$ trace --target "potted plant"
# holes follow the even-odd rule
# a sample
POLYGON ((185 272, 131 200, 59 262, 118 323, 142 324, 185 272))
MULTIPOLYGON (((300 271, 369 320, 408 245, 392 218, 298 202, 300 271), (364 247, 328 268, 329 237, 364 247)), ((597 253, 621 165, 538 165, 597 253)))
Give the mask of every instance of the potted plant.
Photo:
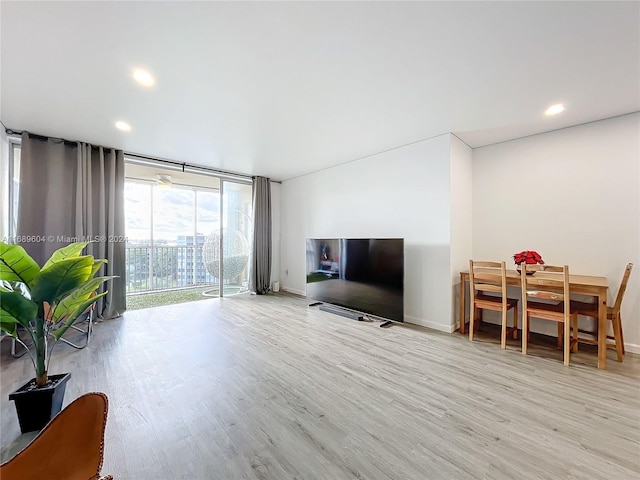
POLYGON ((101 297, 108 292, 95 294, 102 283, 112 278, 107 276, 96 277, 97 272, 108 260, 96 259, 90 255, 80 255, 89 242, 75 242, 55 251, 41 268, 20 246, 0 242, 0 330, 22 344, 27 349, 35 370, 35 377, 10 395, 9 399, 14 400, 22 433, 40 429, 61 409, 64 392, 70 373, 49 376, 48 371, 53 348, 62 335, 101 297), (18 337, 18 328, 23 328, 32 340, 29 346, 18 337))
MULTIPOLYGON (((517 266, 516 268, 519 273, 521 269, 519 267, 522 263, 531 264, 545 264, 541 256, 538 252, 534 251, 523 251, 513 255, 514 262, 517 266)), ((527 274, 532 274, 536 272, 527 272, 527 274)))

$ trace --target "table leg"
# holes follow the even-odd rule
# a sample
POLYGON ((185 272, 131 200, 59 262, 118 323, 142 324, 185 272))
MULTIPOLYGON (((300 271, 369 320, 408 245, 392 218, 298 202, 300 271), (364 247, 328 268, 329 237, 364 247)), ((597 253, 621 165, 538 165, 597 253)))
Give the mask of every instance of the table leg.
POLYGON ((459 305, 460 332, 461 334, 465 334, 465 308, 466 298, 465 292, 466 292, 464 275, 461 272, 460 276, 459 305))
POLYGON ((606 369, 607 339, 607 304, 606 306, 607 292, 605 289, 599 291, 598 300, 598 369, 606 369))

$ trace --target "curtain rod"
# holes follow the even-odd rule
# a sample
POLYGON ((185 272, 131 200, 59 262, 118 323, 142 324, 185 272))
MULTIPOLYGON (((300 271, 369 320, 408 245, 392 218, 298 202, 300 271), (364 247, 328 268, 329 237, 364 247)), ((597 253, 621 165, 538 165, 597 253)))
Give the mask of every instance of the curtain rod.
MULTIPOLYGON (((163 163, 174 167, 179 167, 184 173, 186 168, 201 172, 205 174, 208 173, 214 175, 243 178, 249 180, 253 180, 256 176, 227 171, 195 165, 184 162, 180 162, 158 158, 131 152, 123 151, 124 155, 127 157, 137 158, 154 162, 163 163)), ((5 131, 8 135, 21 136, 24 131, 14 130, 5 126, 5 131)), ((47 139, 48 137, 31 133, 27 131, 26 133, 33 137, 40 139, 47 139)), ((57 139, 67 143, 77 143, 77 141, 66 140, 62 138, 57 139)), ((280 184, 283 182, 270 179, 270 182, 280 184)))
MULTIPOLYGON (((26 131, 21 131, 15 130, 5 127, 5 131, 8 135, 21 137, 23 133, 28 134, 30 138, 33 138, 41 141, 54 140, 59 143, 63 143, 69 145, 74 145, 81 142, 74 140, 70 140, 59 137, 49 137, 41 135, 26 131)), ((102 146, 102 148, 113 148, 111 147, 106 147, 102 146)))
MULTIPOLYGON (((160 158, 124 151, 125 158, 126 156, 152 162, 163 163, 170 165, 175 168, 180 167, 183 173, 188 169, 192 171, 186 173, 196 173, 200 172, 204 174, 210 174, 222 177, 236 177, 251 180, 255 179, 258 176, 245 174, 228 171, 207 167, 191 164, 184 162, 177 162, 172 160, 160 159, 160 158)), ((272 183, 282 184, 282 182, 278 180, 268 179, 272 183)))
POLYGON ((160 164, 166 164, 175 168, 179 166, 184 173, 188 168, 192 173, 195 171, 200 171, 211 174, 223 176, 243 178, 251 181, 255 176, 217 169, 195 165, 184 162, 179 162, 171 160, 162 159, 145 155, 128 152, 124 152, 125 157, 129 157, 137 159, 147 160, 151 162, 156 162, 160 164))

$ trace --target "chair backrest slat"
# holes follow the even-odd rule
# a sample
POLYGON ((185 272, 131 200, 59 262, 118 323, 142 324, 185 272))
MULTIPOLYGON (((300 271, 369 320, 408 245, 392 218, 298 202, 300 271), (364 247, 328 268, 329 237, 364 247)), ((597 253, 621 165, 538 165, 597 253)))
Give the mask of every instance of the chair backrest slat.
MULTIPOLYGON (((487 271, 482 271, 477 269, 478 267, 474 265, 474 280, 477 284, 482 282, 498 284, 501 282, 502 277, 501 272, 499 268, 495 271, 491 272, 487 271)), ((487 268, 485 267, 479 267, 482 268, 487 268)))
POLYGON ((550 300, 557 301, 564 301, 564 295, 563 293, 547 291, 533 290, 527 290, 527 296, 531 298, 550 300))
POLYGON ((477 268, 484 268, 484 267, 500 269, 501 267, 501 262, 487 261, 473 261, 474 266, 477 268))
POLYGON ((622 301, 627 285, 633 265, 633 263, 629 263, 626 267, 614 304, 613 309, 616 314, 620 311, 622 301))
POLYGON ((495 292, 502 293, 502 286, 500 285, 489 284, 479 283, 475 283, 474 286, 476 290, 481 291, 495 292))

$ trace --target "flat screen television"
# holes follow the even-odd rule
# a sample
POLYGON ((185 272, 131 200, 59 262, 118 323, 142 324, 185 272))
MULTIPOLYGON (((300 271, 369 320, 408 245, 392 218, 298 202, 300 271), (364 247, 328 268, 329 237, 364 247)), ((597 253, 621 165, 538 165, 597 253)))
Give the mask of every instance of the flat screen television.
POLYGON ((306 294, 308 298, 396 322, 404 322, 404 239, 400 238, 363 239, 351 238, 309 238, 306 242, 306 294))

